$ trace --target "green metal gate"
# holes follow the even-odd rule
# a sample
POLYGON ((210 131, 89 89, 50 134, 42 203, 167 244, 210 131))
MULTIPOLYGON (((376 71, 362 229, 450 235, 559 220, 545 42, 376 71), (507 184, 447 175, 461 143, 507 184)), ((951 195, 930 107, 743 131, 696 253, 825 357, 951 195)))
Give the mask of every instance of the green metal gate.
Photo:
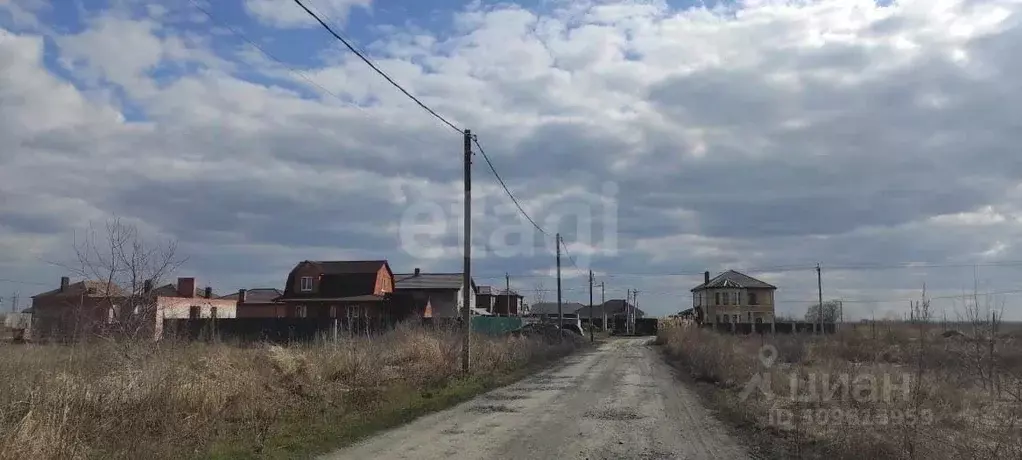
POLYGON ((471 318, 471 327, 473 332, 489 335, 502 335, 522 328, 522 319, 517 317, 476 316, 471 318))

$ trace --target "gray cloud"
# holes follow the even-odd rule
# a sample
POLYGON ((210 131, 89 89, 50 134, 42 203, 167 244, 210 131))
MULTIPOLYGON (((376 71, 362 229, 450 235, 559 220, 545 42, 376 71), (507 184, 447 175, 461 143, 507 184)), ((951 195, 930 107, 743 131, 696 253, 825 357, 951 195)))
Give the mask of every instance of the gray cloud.
MULTIPOLYGON (((397 27, 366 46, 391 74, 448 117, 474 130, 511 189, 541 225, 563 216, 561 231, 569 245, 581 237, 571 225, 574 213, 599 210, 603 185, 617 186, 617 253, 584 256, 608 283, 610 297, 639 287, 646 310, 664 314, 685 307, 702 270, 747 269, 781 286, 782 310, 799 313, 815 296, 814 264, 976 263, 985 290, 1018 288, 1013 271, 981 268, 987 262, 1022 259, 1017 190, 1022 161, 1016 151, 1022 111, 1021 60, 1015 51, 1022 34, 1019 5, 1007 1, 962 2, 948 14, 898 5, 874 8, 834 0, 827 16, 811 5, 732 16, 629 5, 577 6, 544 14, 504 6, 456 13, 453 31, 435 32, 397 27), (804 270, 772 272, 765 268, 794 265, 804 270)), ((459 271, 461 141, 359 64, 320 48, 321 63, 308 74, 334 92, 373 102, 356 109, 277 69, 237 60, 239 40, 184 32, 176 21, 192 21, 189 10, 96 12, 79 36, 54 39, 53 53, 77 69, 75 82, 43 65, 43 30, 26 2, 0 6, 15 23, 1 20, 0 46, 0 135, 6 142, 0 154, 0 278, 50 283, 58 273, 40 261, 67 258, 72 231, 109 216, 129 217, 149 233, 177 238, 190 259, 183 269, 228 290, 281 280, 296 261, 308 258, 387 257, 399 272, 412 268, 459 271), (421 201, 444 208, 441 258, 421 259, 401 247, 399 222, 421 201), (122 95, 144 120, 126 120, 116 97, 122 95), (156 79, 149 72, 156 67, 177 69, 156 79)), ((951 296, 972 282, 969 268, 826 271, 827 297, 888 299, 874 308, 896 310, 926 282, 932 292, 951 296)), ((509 203, 479 154, 474 158, 475 242, 484 251, 492 235, 519 219, 495 207, 509 203)), ((525 276, 553 267, 553 255, 534 231, 535 254, 478 258, 474 267, 498 286, 508 271, 518 287, 554 286, 554 280, 525 276)), ((579 250, 609 241, 599 217, 579 250)), ((587 300, 585 280, 571 278, 565 300, 587 300)), ((335 1, 338 14, 369 2, 335 1)), ((0 292, 40 287, 0 282, 0 292)), ((305 27, 298 17, 289 17, 277 26, 305 27)), ((850 313, 867 314, 866 303, 851 303, 850 313)), ((270 9, 247 9, 264 22, 270 9)))

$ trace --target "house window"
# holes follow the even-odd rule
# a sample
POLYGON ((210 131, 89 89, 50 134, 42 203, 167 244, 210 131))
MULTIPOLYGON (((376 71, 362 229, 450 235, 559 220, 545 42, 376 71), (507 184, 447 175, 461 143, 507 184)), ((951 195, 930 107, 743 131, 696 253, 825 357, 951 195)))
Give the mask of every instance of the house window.
POLYGON ((736 314, 731 316, 733 317, 732 318, 734 323, 738 323, 738 315, 736 314))
POLYGON ((728 323, 729 321, 729 316, 727 315, 723 315, 723 323, 728 323))
POLYGON ((313 287, 313 277, 302 277, 300 281, 300 290, 303 292, 307 292, 312 291, 313 287))
POLYGON ((720 294, 719 292, 715 292, 715 305, 721 305, 720 294))
POLYGON ((752 292, 748 292, 748 301, 749 305, 758 305, 756 294, 756 293, 752 292))
POLYGON ((753 321, 752 320, 752 314, 750 311, 748 314, 747 312, 747 317, 749 322, 753 321))
POLYGON ((304 305, 297 305, 295 313, 296 317, 303 318, 307 317, 307 307, 304 305))

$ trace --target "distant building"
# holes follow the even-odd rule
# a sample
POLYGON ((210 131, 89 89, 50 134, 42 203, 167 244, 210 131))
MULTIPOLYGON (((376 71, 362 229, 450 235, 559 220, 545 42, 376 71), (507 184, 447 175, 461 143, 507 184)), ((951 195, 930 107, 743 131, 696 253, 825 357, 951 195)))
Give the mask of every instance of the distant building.
POLYGON ((253 288, 251 289, 241 289, 236 293, 220 297, 223 300, 232 300, 236 302, 237 318, 281 318, 286 316, 286 304, 275 300, 284 295, 282 290, 274 288, 253 288))
POLYGON ((773 323, 775 314, 774 295, 777 287, 733 270, 728 270, 711 279, 708 272, 704 272, 704 282, 692 289, 694 317, 697 322, 714 324, 719 323, 773 323))
POLYGON ((478 286, 476 297, 476 306, 478 309, 487 311, 492 313, 494 311, 495 301, 495 293, 492 287, 483 285, 485 286, 478 286))
POLYGON ((513 290, 509 291, 505 289, 496 294, 493 310, 493 314, 500 316, 518 316, 522 314, 524 309, 524 296, 513 290))
POLYGON ((326 321, 338 320, 344 326, 358 329, 374 327, 393 321, 397 315, 391 309, 391 300, 394 290, 394 277, 387 260, 333 261, 306 261, 299 262, 291 271, 286 282, 284 292, 276 301, 284 304, 284 317, 316 318, 326 321))
MULTIPOLYGON (((460 316, 463 308, 463 293, 464 277, 462 273, 426 273, 417 268, 413 273, 394 274, 396 298, 402 305, 406 305, 410 302, 415 305, 424 305, 428 302, 431 307, 431 318, 456 318, 460 316)), ((470 281, 469 302, 469 307, 475 307, 482 311, 487 311, 479 306, 476 294, 478 289, 474 282, 470 281)), ((416 308, 415 315, 422 316, 416 308)))
POLYGON ((114 321, 116 311, 129 295, 117 285, 101 281, 87 280, 70 283, 70 277, 61 277, 59 287, 36 295, 32 297, 32 307, 33 312, 31 338, 38 340, 73 340, 104 333, 114 321))
POLYGON ((211 287, 199 288, 194 277, 179 277, 176 284, 167 284, 151 290, 146 297, 151 298, 156 308, 142 308, 141 311, 132 312, 133 315, 142 319, 141 323, 146 330, 151 328, 155 339, 162 338, 164 319, 236 318, 237 305, 235 301, 216 298, 211 287))

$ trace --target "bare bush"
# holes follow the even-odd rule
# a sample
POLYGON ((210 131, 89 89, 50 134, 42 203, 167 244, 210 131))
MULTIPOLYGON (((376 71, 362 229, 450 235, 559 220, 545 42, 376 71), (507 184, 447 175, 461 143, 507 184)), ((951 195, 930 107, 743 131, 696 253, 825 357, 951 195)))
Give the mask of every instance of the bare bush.
POLYGON ((465 377, 459 370, 457 335, 451 331, 435 331, 414 327, 401 327, 391 333, 373 338, 350 338, 336 342, 285 347, 266 345, 246 348, 219 344, 165 342, 153 353, 129 353, 142 359, 126 359, 122 344, 100 343, 74 346, 0 346, 0 436, 0 459, 163 458, 204 457, 223 448, 237 456, 250 457, 267 450, 302 448, 296 437, 327 433, 338 443, 357 433, 361 426, 414 411, 434 394, 457 392, 458 382, 493 380, 572 351, 573 345, 558 345, 530 339, 478 337, 474 342, 471 374, 465 377))
POLYGON ((846 328, 831 336, 792 335, 788 336, 748 337, 720 334, 694 327, 668 327, 659 331, 666 353, 701 380, 712 382, 717 388, 714 402, 744 426, 755 426, 772 433, 771 441, 784 449, 783 457, 843 459, 864 458, 890 459, 1019 458, 1022 454, 1022 351, 1012 334, 1000 333, 999 313, 989 314, 971 301, 969 321, 956 325, 970 328, 967 335, 943 334, 947 326, 933 321, 929 302, 925 296, 913 303, 910 322, 886 322, 877 327, 846 328), (773 350, 765 363, 763 349, 773 350))

